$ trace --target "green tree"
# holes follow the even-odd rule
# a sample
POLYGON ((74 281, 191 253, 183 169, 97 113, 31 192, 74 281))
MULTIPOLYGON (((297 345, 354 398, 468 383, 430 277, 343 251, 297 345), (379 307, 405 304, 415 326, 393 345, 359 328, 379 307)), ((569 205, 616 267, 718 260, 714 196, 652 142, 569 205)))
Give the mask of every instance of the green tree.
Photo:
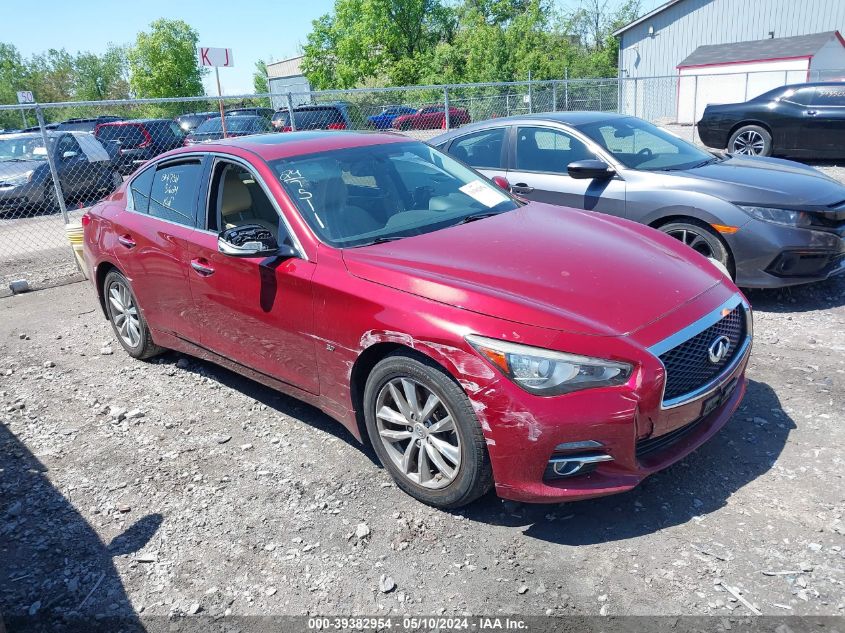
POLYGON ((264 93, 268 92, 268 75, 266 63, 263 59, 260 59, 255 62, 255 69, 253 75, 253 88, 256 93, 264 93))
POLYGON ((202 79, 207 70, 198 65, 197 46, 199 37, 197 31, 181 20, 159 19, 151 23, 149 32, 139 32, 135 43, 128 51, 128 61, 130 73, 129 83, 134 96, 142 98, 198 96, 204 94, 202 79))
POLYGON ((78 53, 74 61, 74 96, 76 100, 89 101, 109 99, 123 99, 128 98, 130 93, 127 75, 127 67, 126 50, 122 47, 110 45, 103 55, 98 55, 88 52, 78 53))
POLYGON ((317 89, 353 87, 365 79, 386 74, 392 82, 398 81, 416 83, 421 68, 416 60, 432 52, 437 43, 450 40, 454 26, 453 11, 438 0, 335 0, 334 11, 314 21, 303 48, 303 69, 312 85, 317 89))

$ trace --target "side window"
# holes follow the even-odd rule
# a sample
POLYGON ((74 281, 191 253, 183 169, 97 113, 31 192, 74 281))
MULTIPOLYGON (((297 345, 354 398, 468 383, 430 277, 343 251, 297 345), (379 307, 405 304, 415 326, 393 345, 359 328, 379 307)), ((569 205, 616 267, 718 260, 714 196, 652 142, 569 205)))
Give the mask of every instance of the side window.
POLYGON ((813 97, 814 89, 812 88, 801 88, 799 89, 792 89, 788 90, 781 96, 781 100, 787 101, 799 105, 809 105, 813 97))
POLYGON ((566 174, 568 164, 574 161, 590 159, 594 159, 595 155, 579 140, 561 131, 547 128, 519 128, 517 133, 516 152, 516 170, 534 171, 566 174))
POLYGON ((210 190, 207 226, 208 230, 218 232, 247 224, 259 224, 278 236, 281 218, 251 171, 238 164, 220 160, 215 166, 210 190))
POLYGON ((812 105, 819 106, 845 106, 845 85, 841 86, 819 86, 815 88, 814 97, 812 100, 812 105))
POLYGON ((129 193, 127 204, 127 208, 134 211, 145 214, 148 212, 150 191, 154 176, 156 172, 155 168, 148 168, 136 176, 132 181, 128 189, 129 193))
POLYGON ((461 137, 452 142, 449 153, 458 159, 474 167, 502 169, 501 154, 505 136, 506 128, 502 127, 490 130, 486 130, 461 137))
POLYGON ((167 164, 158 168, 153 177, 149 200, 148 214, 152 216, 191 227, 195 226, 195 206, 202 168, 200 161, 192 160, 173 164, 167 164))
POLYGON ((79 144, 73 136, 69 135, 64 135, 59 141, 57 150, 57 154, 60 160, 64 156, 65 152, 74 152, 78 155, 82 153, 79 144))

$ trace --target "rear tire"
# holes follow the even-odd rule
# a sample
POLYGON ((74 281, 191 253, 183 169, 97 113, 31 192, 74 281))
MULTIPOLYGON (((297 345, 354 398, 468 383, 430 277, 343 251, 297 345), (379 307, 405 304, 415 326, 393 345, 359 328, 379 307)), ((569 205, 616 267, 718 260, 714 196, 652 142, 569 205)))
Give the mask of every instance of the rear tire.
POLYGON ((461 387, 437 365, 427 358, 400 351, 389 355, 374 367, 367 380, 363 399, 366 425, 372 445, 380 460, 400 489, 423 503, 444 509, 459 508, 482 496, 492 487, 493 477, 485 440, 471 403, 461 387))
POLYGON ((703 256, 716 260, 729 272, 732 280, 735 276, 735 272, 732 254, 727 246, 716 231, 703 222, 690 218, 674 221, 657 227, 663 232, 681 241, 703 256))
POLYGON ((130 356, 137 359, 146 359, 161 353, 165 350, 153 342, 150 331, 128 279, 115 269, 106 274, 103 286, 103 296, 105 301, 109 319, 118 341, 130 356))
POLYGON ((772 139, 771 135, 765 128, 755 125, 746 125, 737 129, 731 136, 729 140, 727 149, 728 153, 740 155, 763 156, 770 156, 772 151, 772 139))

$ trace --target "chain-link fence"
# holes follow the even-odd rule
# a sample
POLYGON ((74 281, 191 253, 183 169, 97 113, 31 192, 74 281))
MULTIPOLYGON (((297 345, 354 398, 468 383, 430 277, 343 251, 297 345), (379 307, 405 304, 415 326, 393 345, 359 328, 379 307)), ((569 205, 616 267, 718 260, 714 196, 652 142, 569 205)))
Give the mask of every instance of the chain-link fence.
POLYGON ((424 140, 474 121, 521 114, 560 111, 613 111, 634 115, 671 128, 675 133, 697 142, 694 124, 708 103, 743 101, 775 87, 794 82, 843 79, 845 71, 802 72, 800 79, 792 71, 773 73, 688 74, 665 77, 590 79, 323 91, 303 93, 245 95, 234 97, 112 101, 11 106, 0 106, 0 293, 11 281, 22 278, 37 287, 78 273, 67 236, 85 208, 106 196, 143 162, 175 147, 250 134, 343 129, 393 131, 424 140))

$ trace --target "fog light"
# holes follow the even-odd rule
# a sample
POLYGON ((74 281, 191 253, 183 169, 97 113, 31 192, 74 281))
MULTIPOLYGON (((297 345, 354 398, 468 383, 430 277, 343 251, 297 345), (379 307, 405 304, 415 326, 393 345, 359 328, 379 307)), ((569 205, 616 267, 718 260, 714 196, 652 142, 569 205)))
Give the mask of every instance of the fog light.
POLYGON ((594 453, 586 453, 567 455, 557 455, 552 457, 549 461, 544 478, 549 479, 556 479, 573 477, 579 475, 583 475, 593 471, 599 463, 614 460, 609 454, 592 452, 594 453))

